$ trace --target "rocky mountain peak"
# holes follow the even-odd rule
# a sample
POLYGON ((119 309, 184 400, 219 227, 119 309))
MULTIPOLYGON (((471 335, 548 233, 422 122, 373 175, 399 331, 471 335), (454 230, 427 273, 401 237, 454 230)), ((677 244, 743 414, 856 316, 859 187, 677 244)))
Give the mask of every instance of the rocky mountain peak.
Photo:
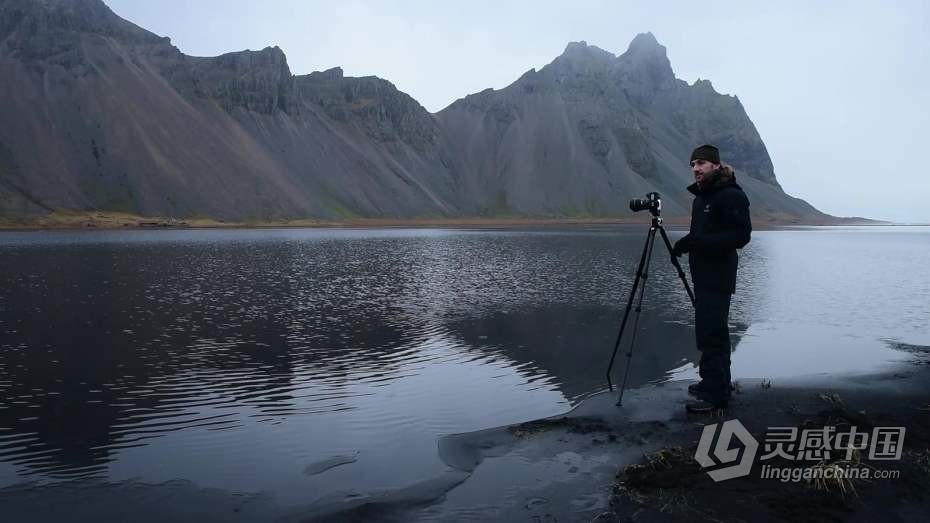
POLYGON ((285 54, 277 45, 257 51, 247 50, 223 54, 214 59, 218 65, 246 73, 253 74, 260 71, 270 72, 283 78, 287 78, 291 75, 285 54))
POLYGON ((397 89, 391 82, 374 76, 357 77, 345 76, 342 67, 334 67, 328 70, 295 77, 301 99, 323 110, 327 116, 338 122, 354 125, 363 130, 369 136, 382 143, 402 141, 422 152, 435 144, 436 137, 431 115, 413 98, 397 89))
POLYGON ((635 36, 629 45, 628 52, 645 53, 660 52, 665 56, 666 48, 662 46, 651 32, 646 32, 644 33, 640 33, 635 36))
POLYGON ((57 22, 74 21, 105 23, 120 19, 106 5, 102 0, 11 0, 4 2, 3 11, 20 11, 26 13, 45 13, 51 16, 52 20, 57 22))
POLYGON ((586 97, 589 93, 602 91, 601 87, 610 75, 617 59, 615 55, 583 41, 569 43, 562 54, 557 57, 537 73, 529 72, 523 75, 514 85, 519 85, 518 89, 528 92, 536 90, 541 85, 543 89, 554 88, 569 98, 586 97))
POLYGON ((674 78, 674 74, 668 57, 666 48, 659 43, 650 32, 638 34, 631 42, 627 51, 618 57, 626 65, 641 69, 648 69, 660 74, 663 77, 669 77, 674 78))
POLYGON ((337 81, 344 78, 344 72, 342 68, 337 66, 323 71, 317 71, 311 72, 307 77, 313 80, 332 81, 337 81))
POLYGON ((716 94, 716 92, 711 81, 706 79, 702 79, 698 78, 692 85, 692 87, 699 91, 704 91, 716 94))
POLYGON ((637 93, 637 98, 650 98, 653 92, 670 88, 676 79, 665 49, 650 32, 638 34, 632 41, 627 51, 618 57, 618 63, 626 84, 634 91, 642 91, 637 93))
POLYGON ((553 63, 556 64, 562 64, 607 65, 611 62, 616 59, 616 55, 592 45, 589 45, 584 41, 568 43, 564 51, 553 63))
POLYGON ((101 0, 4 0, 0 5, 0 36, 5 36, 13 31, 21 38, 29 39, 31 45, 35 45, 36 39, 57 37, 67 33, 88 33, 117 38, 129 42, 150 42, 161 41, 159 37, 119 17, 101 0))
POLYGON ((256 51, 247 50, 228 53, 215 57, 190 59, 192 80, 196 86, 195 93, 215 99, 226 111, 232 111, 236 108, 242 108, 264 114, 269 114, 277 110, 288 112, 294 111, 296 102, 292 75, 284 53, 279 47, 275 46, 256 51))

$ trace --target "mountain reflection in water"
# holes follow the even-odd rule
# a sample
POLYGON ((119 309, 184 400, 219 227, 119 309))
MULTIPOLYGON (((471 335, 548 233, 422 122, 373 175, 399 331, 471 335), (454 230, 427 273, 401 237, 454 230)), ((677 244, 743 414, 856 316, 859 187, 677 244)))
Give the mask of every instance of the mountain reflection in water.
MULTIPOLYGON (((646 230, 641 226, 524 231, 412 230, 269 230, 44 232, 0 233, 0 396, 0 494, 62 481, 188 480, 197 485, 241 492, 270 492, 282 503, 307 503, 334 491, 398 487, 444 470, 434 451, 438 436, 557 414, 606 387, 604 375, 646 230)), ((829 258, 836 281, 819 281, 820 288, 844 287, 842 250, 870 241, 928 254, 927 230, 891 243, 891 235, 780 231, 758 233, 742 255, 739 288, 733 306, 734 374, 755 376, 868 368, 898 356, 878 340, 903 333, 913 341, 920 316, 909 313, 930 291, 910 285, 915 297, 894 304, 905 312, 893 318, 881 313, 856 327, 843 324, 859 305, 805 296, 807 281, 799 269, 816 270, 818 257, 829 258), (793 352, 819 354, 801 369, 791 362, 793 352), (832 246, 819 256, 810 241, 818 235, 832 246), (838 349, 830 348, 837 332, 854 336, 838 349), (803 345, 805 339, 817 340, 818 351, 783 344, 803 345), (804 325, 804 315, 818 317, 816 324, 804 325), (803 245, 804 258, 791 249, 803 245)), ((691 305, 662 249, 655 252, 630 380, 631 387, 695 372, 691 305)), ((901 276, 888 267, 871 282, 856 282, 860 293, 901 276)), ((621 349, 614 373, 616 384, 626 363, 621 349)), ((881 308, 890 295, 878 292, 874 306, 881 308)), ((895 261, 907 272, 911 258, 901 256, 895 261)))

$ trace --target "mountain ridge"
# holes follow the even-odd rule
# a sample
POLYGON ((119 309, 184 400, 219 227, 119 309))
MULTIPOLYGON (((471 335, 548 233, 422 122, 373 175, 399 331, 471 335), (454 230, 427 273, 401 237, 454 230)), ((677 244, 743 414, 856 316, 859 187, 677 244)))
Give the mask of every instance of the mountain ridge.
POLYGON ((12 80, 1 85, 0 134, 0 216, 40 216, 57 210, 126 212, 146 216, 205 217, 226 220, 500 217, 629 217, 626 200, 656 189, 664 194, 669 215, 687 215, 687 153, 698 143, 717 143, 749 193, 755 214, 766 219, 823 219, 829 217, 781 190, 765 146, 737 97, 717 94, 709 82, 698 81, 691 86, 675 77, 665 49, 650 32, 637 35, 620 56, 582 42, 569 42, 564 52, 543 68, 528 70, 507 87, 468 94, 433 114, 389 81, 373 76, 345 77, 341 68, 294 76, 283 51, 277 45, 202 58, 185 55, 169 41, 119 17, 100 0, 10 0, 0 8, 0 74, 12 80))

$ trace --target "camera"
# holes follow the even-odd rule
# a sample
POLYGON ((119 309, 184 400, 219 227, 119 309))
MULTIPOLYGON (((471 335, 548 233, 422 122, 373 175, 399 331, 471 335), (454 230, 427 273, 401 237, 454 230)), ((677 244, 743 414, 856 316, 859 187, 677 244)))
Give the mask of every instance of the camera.
POLYGON ((657 216, 661 210, 661 195, 657 192, 649 192, 644 199, 630 199, 629 206, 632 212, 637 212, 647 210, 649 210, 652 214, 657 216))

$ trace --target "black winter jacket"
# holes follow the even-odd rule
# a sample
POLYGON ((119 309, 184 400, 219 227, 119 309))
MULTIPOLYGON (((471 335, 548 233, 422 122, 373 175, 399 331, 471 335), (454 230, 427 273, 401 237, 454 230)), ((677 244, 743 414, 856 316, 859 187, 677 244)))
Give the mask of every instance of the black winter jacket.
POLYGON ((749 243, 752 229, 749 211, 749 200, 735 180, 735 174, 729 166, 724 165, 708 177, 700 187, 696 182, 686 189, 696 196, 693 202, 690 229, 685 241, 689 254, 690 271, 695 289, 706 289, 734 293, 735 289, 738 258, 736 251, 749 243))

